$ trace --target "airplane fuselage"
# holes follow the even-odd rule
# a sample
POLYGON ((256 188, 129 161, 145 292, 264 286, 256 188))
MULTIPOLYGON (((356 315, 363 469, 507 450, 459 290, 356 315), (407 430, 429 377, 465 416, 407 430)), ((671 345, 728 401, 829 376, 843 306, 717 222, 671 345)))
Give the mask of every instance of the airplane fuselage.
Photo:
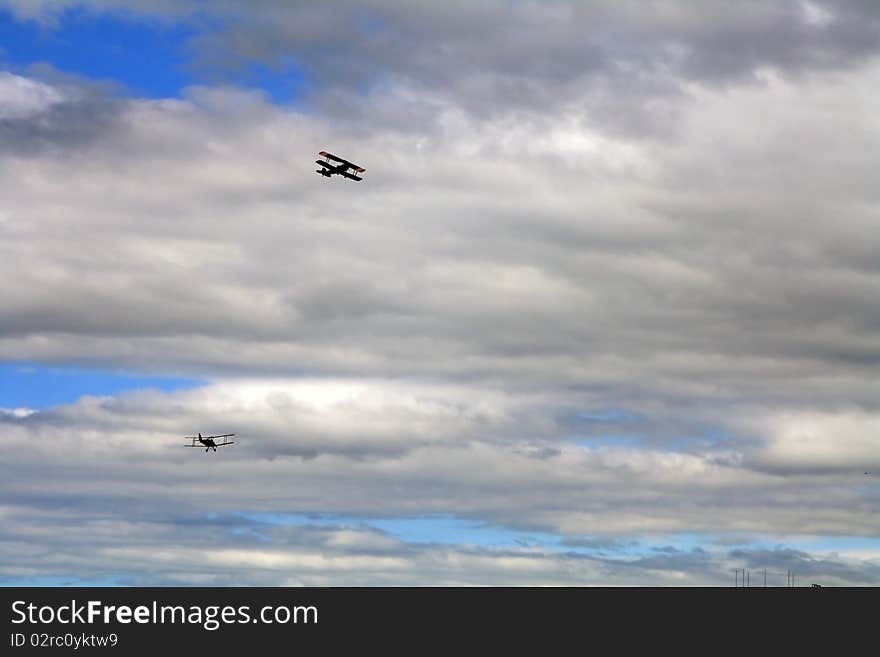
POLYGON ((205 437, 203 437, 200 432, 197 436, 186 436, 193 441, 187 447, 195 447, 204 446, 206 452, 212 450, 216 452, 217 451, 217 447, 235 444, 228 438, 236 434, 230 433, 231 434, 212 435, 205 437), (217 444, 216 439, 222 439, 222 441, 217 444))
POLYGON ((340 175, 348 169, 348 165, 344 163, 337 165, 329 165, 329 168, 323 168, 315 171, 326 177, 330 177, 334 174, 340 175))

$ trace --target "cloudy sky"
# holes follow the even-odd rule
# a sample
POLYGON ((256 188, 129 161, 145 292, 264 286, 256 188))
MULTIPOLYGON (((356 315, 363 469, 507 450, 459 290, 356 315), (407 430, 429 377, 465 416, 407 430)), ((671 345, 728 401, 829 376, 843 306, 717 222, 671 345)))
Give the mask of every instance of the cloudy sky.
POLYGON ((0 583, 162 585, 588 585, 729 586, 737 569, 768 570, 768 583, 781 586, 790 570, 801 584, 880 586, 880 185, 880 5, 870 0, 686 1, 262 2, 3 0, 0 14, 0 583), (316 177, 314 159, 325 148, 367 168, 362 182, 316 177), (184 435, 235 432, 236 446, 215 453, 184 449, 184 435))

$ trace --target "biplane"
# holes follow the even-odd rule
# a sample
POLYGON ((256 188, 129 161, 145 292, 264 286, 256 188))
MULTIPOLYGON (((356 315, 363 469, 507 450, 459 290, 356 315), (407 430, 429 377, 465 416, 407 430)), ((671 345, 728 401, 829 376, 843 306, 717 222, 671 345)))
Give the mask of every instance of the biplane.
POLYGON ((363 178, 354 174, 366 172, 364 168, 325 151, 320 151, 319 155, 323 156, 325 160, 315 160, 322 167, 315 172, 329 178, 334 174, 338 174, 350 179, 359 181, 363 178), (331 164, 330 159, 338 163, 339 164, 331 164), (353 170, 354 173, 350 173, 349 169, 353 170))
POLYGON ((234 433, 229 434, 215 435, 204 437, 199 432, 198 436, 187 436, 186 439, 189 439, 193 442, 184 446, 191 447, 195 447, 206 446, 206 452, 212 449, 216 452, 216 448, 220 446, 225 446, 234 444, 234 442, 227 439, 235 435, 234 433), (222 442, 215 442, 215 439, 223 439, 222 442))

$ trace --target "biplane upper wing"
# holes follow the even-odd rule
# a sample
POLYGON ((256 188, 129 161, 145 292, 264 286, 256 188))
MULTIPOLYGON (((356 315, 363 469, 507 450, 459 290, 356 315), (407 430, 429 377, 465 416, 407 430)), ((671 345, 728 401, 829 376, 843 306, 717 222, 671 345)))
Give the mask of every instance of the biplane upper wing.
MULTIPOLYGON (((356 172, 361 173, 365 172, 365 168, 334 155, 326 151, 320 151, 319 154, 324 157, 346 165, 347 168, 354 169, 356 172)), ((318 161, 319 165, 322 162, 318 161)))

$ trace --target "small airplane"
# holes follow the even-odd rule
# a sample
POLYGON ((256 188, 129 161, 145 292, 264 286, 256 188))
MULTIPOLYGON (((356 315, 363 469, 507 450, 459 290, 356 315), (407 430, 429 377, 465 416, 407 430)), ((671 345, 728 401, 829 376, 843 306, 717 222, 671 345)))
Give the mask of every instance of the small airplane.
POLYGON ((334 174, 338 174, 350 179, 359 181, 363 178, 348 172, 349 168, 358 173, 366 172, 364 168, 325 151, 320 151, 319 154, 326 159, 315 161, 323 168, 316 170, 316 173, 329 178, 334 174), (331 165, 330 160, 340 163, 331 165))
POLYGON ((216 453, 216 447, 230 445, 235 444, 227 438, 234 436, 234 433, 228 434, 216 435, 204 437, 199 432, 198 436, 187 436, 186 439, 192 440, 192 443, 184 446, 191 447, 198 447, 202 445, 206 447, 205 451, 207 452, 212 448, 216 453), (222 439, 224 440, 218 443, 213 439, 222 439), (198 440, 201 445, 196 444, 198 440))

